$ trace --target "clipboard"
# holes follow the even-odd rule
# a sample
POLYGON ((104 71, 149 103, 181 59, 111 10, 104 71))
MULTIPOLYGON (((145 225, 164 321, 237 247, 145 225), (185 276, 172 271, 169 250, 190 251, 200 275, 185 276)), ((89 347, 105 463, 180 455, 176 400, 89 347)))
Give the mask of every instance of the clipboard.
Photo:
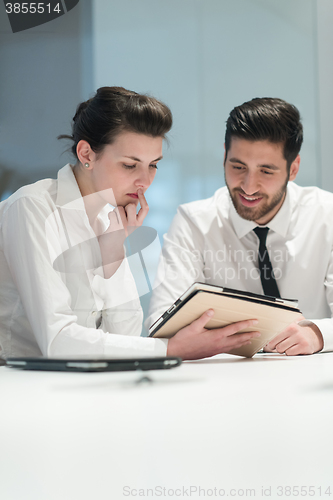
POLYGON ((258 319, 258 324, 239 332, 260 331, 261 337, 252 339, 250 344, 228 352, 228 354, 233 354, 250 358, 260 350, 277 335, 283 331, 290 323, 301 319, 297 300, 276 298, 233 289, 200 283, 195 283, 158 319, 149 327, 149 336, 156 338, 170 338, 183 328, 197 319, 208 309, 214 309, 214 317, 207 322, 206 329, 212 329, 226 326, 229 324, 248 319, 258 319))

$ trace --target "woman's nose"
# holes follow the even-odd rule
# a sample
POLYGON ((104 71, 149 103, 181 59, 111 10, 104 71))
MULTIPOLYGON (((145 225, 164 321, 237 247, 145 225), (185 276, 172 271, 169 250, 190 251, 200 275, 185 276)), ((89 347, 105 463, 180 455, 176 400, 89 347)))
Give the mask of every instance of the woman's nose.
POLYGON ((150 185, 153 179, 153 178, 150 172, 146 170, 141 170, 135 182, 135 185, 142 188, 147 189, 150 185))

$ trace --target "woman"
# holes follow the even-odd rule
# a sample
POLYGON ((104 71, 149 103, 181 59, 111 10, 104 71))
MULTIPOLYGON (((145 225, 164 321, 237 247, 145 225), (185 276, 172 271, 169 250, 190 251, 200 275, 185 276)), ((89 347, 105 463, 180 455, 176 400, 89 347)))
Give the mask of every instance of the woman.
POLYGON ((93 98, 79 105, 73 120, 72 150, 76 158, 75 166, 67 165, 59 171, 57 180, 46 179, 20 189, 0 205, 0 347, 2 356, 99 356, 116 357, 177 355, 189 360, 228 351, 248 342, 257 332, 232 335, 254 323, 250 321, 242 322, 209 332, 204 327, 214 312, 210 310, 195 322, 180 331, 170 341, 140 337, 142 316, 138 293, 124 253, 124 240, 129 233, 141 225, 148 212, 148 205, 144 194, 154 179, 158 162, 162 157, 162 141, 172 124, 172 116, 168 107, 154 98, 116 87, 105 87, 99 89, 93 98))

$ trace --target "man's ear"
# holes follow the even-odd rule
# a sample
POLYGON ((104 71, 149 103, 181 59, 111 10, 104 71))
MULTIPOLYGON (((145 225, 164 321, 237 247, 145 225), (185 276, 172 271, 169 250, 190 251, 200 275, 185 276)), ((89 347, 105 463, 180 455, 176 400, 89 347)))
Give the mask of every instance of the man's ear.
POLYGON ((89 165, 90 166, 85 168, 90 168, 91 161, 92 162, 95 158, 96 154, 95 153, 91 148, 90 144, 86 141, 84 140, 80 140, 77 145, 76 152, 77 150, 77 155, 79 160, 82 165, 89 164, 89 165))
POLYGON ((289 181, 293 181, 296 177, 299 170, 300 162, 300 155, 297 155, 296 159, 292 162, 290 169, 289 177, 289 181))
POLYGON ((226 159, 226 151, 225 142, 224 145, 224 156, 223 165, 225 165, 226 159))

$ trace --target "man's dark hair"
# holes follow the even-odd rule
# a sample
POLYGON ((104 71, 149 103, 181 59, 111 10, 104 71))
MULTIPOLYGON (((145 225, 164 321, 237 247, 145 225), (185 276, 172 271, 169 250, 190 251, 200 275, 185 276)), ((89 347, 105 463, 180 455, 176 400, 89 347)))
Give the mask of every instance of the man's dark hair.
POLYGON ((151 136, 164 138, 172 125, 172 115, 170 109, 162 102, 150 96, 139 94, 121 87, 103 87, 98 89, 94 97, 78 105, 72 124, 72 135, 60 135, 58 139, 66 138, 73 141, 72 152, 77 159, 76 147, 79 141, 84 140, 88 142, 95 153, 100 154, 106 145, 111 144, 120 132, 134 132, 151 136))
POLYGON ((303 128, 300 119, 300 113, 296 107, 279 98, 255 98, 234 108, 230 113, 227 122, 225 137, 225 141, 226 157, 230 147, 231 139, 235 137, 252 141, 261 141, 265 140, 274 143, 283 143, 283 153, 286 160, 288 169, 296 158, 301 148, 303 137, 303 128))

